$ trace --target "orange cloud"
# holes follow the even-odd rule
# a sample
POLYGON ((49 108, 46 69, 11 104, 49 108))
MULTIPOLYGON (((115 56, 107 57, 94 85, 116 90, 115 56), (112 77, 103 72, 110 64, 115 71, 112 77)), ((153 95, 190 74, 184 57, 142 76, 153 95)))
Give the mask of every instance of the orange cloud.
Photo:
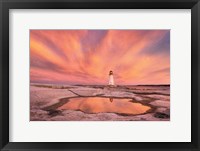
POLYGON ((31 82, 52 83, 75 84, 107 84, 109 70, 114 70, 114 77, 117 84, 169 84, 170 80, 170 76, 169 72, 170 66, 170 30, 30 30, 30 46, 31 72, 30 74, 31 82))

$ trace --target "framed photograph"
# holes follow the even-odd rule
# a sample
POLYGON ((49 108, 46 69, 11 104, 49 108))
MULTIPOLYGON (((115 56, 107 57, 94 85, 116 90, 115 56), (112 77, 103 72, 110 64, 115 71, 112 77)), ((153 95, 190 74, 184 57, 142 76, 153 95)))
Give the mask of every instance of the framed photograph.
POLYGON ((0 67, 1 83, 0 100, 1 110, 1 150, 123 150, 136 150, 147 151, 159 149, 164 151, 192 150, 196 151, 200 150, 199 141, 199 121, 200 116, 198 111, 200 107, 198 92, 199 86, 199 46, 200 26, 199 22, 200 2, 196 0, 165 1, 127 0, 90 1, 50 0, 1 0, 0 5, 1 59, 0 67))
POLYGON ((91 29, 87 30, 83 29, 76 30, 40 29, 29 30, 30 38, 30 121, 170 121, 170 30, 150 30, 112 29, 91 29))

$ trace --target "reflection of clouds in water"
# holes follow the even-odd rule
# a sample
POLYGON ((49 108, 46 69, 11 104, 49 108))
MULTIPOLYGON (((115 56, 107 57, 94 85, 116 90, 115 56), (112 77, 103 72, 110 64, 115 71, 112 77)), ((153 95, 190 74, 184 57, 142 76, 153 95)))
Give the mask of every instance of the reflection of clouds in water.
POLYGON ((80 110, 87 113, 91 113, 108 112, 116 113, 133 114, 138 114, 145 113, 146 111, 150 109, 150 107, 142 105, 143 104, 138 103, 134 103, 130 101, 132 99, 125 99, 113 98, 109 98, 93 97, 83 98, 79 97, 81 98, 73 98, 67 103, 59 108, 59 109, 74 110, 80 110))

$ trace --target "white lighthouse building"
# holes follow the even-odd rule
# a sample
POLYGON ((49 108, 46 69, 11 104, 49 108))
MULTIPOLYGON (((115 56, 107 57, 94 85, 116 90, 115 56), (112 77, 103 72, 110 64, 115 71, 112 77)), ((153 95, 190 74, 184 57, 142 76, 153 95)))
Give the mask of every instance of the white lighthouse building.
POLYGON ((113 71, 110 71, 109 74, 109 85, 114 86, 114 80, 113 75, 113 71))

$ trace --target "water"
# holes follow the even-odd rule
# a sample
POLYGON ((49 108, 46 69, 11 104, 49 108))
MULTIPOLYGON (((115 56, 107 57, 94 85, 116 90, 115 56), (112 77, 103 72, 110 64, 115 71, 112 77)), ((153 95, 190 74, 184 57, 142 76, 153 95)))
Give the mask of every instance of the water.
POLYGON ((141 103, 137 103, 131 102, 131 99, 126 99, 112 98, 94 97, 81 97, 77 98, 73 98, 69 99, 69 101, 62 106, 57 109, 66 110, 80 110, 86 113, 111 113, 128 114, 132 115, 141 114, 146 112, 150 109, 152 109, 148 106, 142 105, 141 103))

